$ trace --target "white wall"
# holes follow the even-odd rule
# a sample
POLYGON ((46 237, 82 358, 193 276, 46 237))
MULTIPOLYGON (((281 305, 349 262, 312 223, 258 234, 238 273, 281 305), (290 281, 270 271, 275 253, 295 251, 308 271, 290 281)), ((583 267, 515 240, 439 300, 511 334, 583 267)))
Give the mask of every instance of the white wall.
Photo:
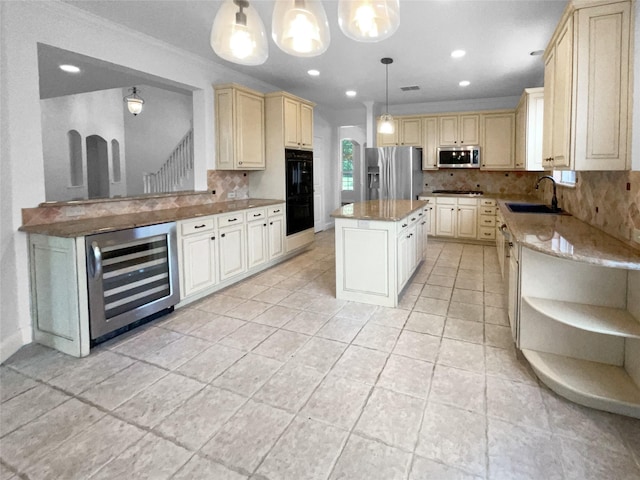
POLYGON ((0 253, 1 257, 0 294, 0 361, 4 360, 32 338, 30 311, 27 235, 18 231, 21 221, 21 209, 36 206, 45 200, 44 172, 38 73, 37 42, 43 43, 169 80, 193 91, 194 141, 195 145, 196 189, 206 189, 206 169, 215 167, 214 129, 212 84, 237 82, 263 92, 279 89, 141 34, 111 23, 61 2, 14 2, 0 1, 0 130, 1 136, 0 191, 0 253))
MULTIPOLYGON (((86 138, 91 135, 99 135, 108 142, 109 158, 111 158, 111 139, 119 141, 121 153, 120 158, 122 172, 124 172, 127 154, 123 153, 125 141, 121 88, 45 99, 40 101, 41 113, 45 184, 45 196, 47 201, 63 201, 87 198, 87 181, 86 138), (70 166, 69 145, 67 133, 71 130, 76 130, 81 137, 83 156, 83 186, 70 187, 70 166)), ((115 185, 116 190, 111 192, 112 196, 124 194, 124 174, 122 185, 115 185)))
MULTIPOLYGON (((127 195, 139 195, 144 193, 142 172, 155 173, 167 159, 179 142, 192 126, 192 96, 144 85, 139 85, 139 94, 144 100, 143 111, 135 117, 126 111, 124 117, 127 163, 127 195)), ((194 184, 184 185, 184 190, 194 190, 194 184)), ((126 90, 122 92, 122 97, 131 93, 126 90)))

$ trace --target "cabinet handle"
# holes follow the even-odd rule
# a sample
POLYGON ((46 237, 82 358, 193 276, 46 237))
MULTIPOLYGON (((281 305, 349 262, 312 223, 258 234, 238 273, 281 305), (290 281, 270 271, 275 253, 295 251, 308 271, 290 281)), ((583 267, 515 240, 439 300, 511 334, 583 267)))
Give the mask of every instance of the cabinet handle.
POLYGON ((268 225, 265 223, 262 225, 265 227, 268 225))
POLYGON ((276 209, 278 210, 274 210, 273 213, 279 213, 280 211, 280 209, 276 209))
POLYGON ((407 226, 407 224, 402 224, 402 227, 400 228, 403 228, 407 226))
POLYGON ((414 218, 413 216, 411 219, 412 222, 416 220, 415 216, 414 218))
POLYGON ((483 234, 486 236, 490 236, 490 233, 486 232, 483 234))
POLYGON ((214 235, 213 237, 212 235, 211 240, 215 240, 216 239, 214 235))
POLYGON ((93 278, 97 278, 101 275, 102 271, 102 254, 98 243, 94 241, 91 245, 91 248, 93 256, 92 272, 91 273, 93 278))
POLYGON ((220 235, 222 236, 221 237, 223 238, 227 235, 224 233, 220 235))
POLYGON ((273 225, 273 222, 270 222, 270 225, 273 225))
POLYGON ((424 214, 422 212, 418 214, 418 216, 422 216, 424 214))
POLYGON ((239 165, 242 165, 244 163, 241 161, 240 160, 239 165))
POLYGON ((204 224, 200 225, 198 225, 194 226, 194 229, 198 229, 206 227, 206 225, 204 224))
POLYGON ((263 214, 260 213, 256 213, 258 214, 253 214, 253 217, 259 217, 263 214))
POLYGON ((233 222, 237 221, 237 218, 232 218, 234 219, 228 219, 228 222, 233 222))
POLYGON ((406 237, 408 240, 411 236, 412 235, 407 235, 406 237))

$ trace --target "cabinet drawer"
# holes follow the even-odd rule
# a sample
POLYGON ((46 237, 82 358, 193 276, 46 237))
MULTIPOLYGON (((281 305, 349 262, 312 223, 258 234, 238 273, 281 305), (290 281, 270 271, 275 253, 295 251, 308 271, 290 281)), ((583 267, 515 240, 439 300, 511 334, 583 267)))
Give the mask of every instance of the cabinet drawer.
POLYGON ((494 207, 482 207, 479 212, 481 216, 482 215, 495 216, 496 212, 496 208, 494 207))
POLYGON ((491 227, 486 227, 483 226, 479 227, 479 232, 478 237, 479 239, 490 240, 494 240, 496 237, 496 233, 495 228, 491 227))
POLYGON ((433 197, 427 197, 419 196, 418 199, 422 201, 424 201, 428 204, 433 205, 436 203, 436 199, 433 197))
POLYGON ((494 227, 496 223, 496 220, 494 216, 490 216, 482 215, 480 216, 479 217, 479 226, 492 227, 494 227))
POLYGON ((480 206, 496 206, 496 199, 482 198, 480 200, 480 206))
POLYGON ((458 198, 458 205, 462 205, 477 206, 478 204, 477 199, 475 198, 458 198))
POLYGON ((181 228, 180 232, 182 236, 185 236, 197 233, 208 232, 213 231, 214 227, 214 220, 212 216, 203 218, 186 221, 181 222, 181 228))
POLYGON ((458 199, 454 197, 439 197, 436 199, 436 203, 440 205, 456 205, 458 201, 458 199))
POLYGON ((221 228, 228 226, 236 225, 244 222, 244 212, 234 212, 234 213, 223 215, 218 216, 217 219, 218 227, 221 228))
POLYGON ((250 222, 266 218, 267 214, 266 209, 262 208, 264 209, 258 209, 248 210, 246 213, 247 222, 250 222))
POLYGON ((285 208, 284 204, 280 204, 282 205, 277 205, 269 207, 268 210, 268 215, 269 217, 279 215, 283 215, 285 210, 285 208))

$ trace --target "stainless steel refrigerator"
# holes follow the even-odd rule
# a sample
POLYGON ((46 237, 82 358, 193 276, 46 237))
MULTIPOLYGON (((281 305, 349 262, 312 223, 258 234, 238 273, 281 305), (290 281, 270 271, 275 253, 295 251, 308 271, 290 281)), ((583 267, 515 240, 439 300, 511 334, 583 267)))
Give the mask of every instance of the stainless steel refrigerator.
POLYGON ((366 193, 366 200, 387 199, 416 199, 422 190, 422 149, 417 147, 389 147, 369 148, 365 149, 365 156, 367 176, 366 193))

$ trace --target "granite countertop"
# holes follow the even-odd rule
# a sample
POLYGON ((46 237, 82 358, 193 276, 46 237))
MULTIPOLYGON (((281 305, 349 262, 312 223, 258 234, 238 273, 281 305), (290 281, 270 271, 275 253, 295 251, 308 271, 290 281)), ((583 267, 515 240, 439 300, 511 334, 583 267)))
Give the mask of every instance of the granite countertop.
POLYGON ((331 213, 331 217, 337 218, 363 220, 386 221, 398 221, 415 211, 425 206, 427 202, 416 200, 372 200, 370 201, 353 203, 345 205, 331 213))
POLYGON ((197 217, 221 214, 252 208, 264 207, 284 203, 284 200, 259 199, 246 199, 226 202, 221 202, 183 207, 93 218, 81 219, 37 225, 21 226, 20 231, 60 237, 78 237, 98 233, 127 229, 137 227, 170 222, 197 217))
POLYGON ((640 270, 640 251, 633 249, 613 237, 573 216, 567 215, 516 213, 511 212, 506 205, 506 201, 527 201, 533 203, 541 203, 539 199, 533 197, 504 195, 502 199, 498 199, 498 206, 511 233, 516 241, 526 247, 553 256, 603 266, 636 270, 640 270))

